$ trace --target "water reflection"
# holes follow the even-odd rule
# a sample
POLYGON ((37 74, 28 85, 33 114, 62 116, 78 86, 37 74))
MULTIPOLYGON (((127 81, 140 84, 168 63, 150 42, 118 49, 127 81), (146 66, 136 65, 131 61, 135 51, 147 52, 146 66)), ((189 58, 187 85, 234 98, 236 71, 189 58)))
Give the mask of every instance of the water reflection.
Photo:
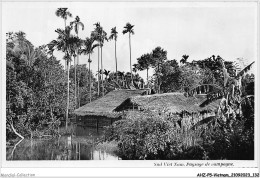
POLYGON ((15 148, 13 147, 7 147, 7 160, 116 160, 120 159, 114 152, 103 149, 97 148, 96 144, 98 140, 102 135, 102 130, 96 133, 95 129, 85 128, 76 128, 76 135, 80 136, 69 135, 71 136, 63 136, 59 138, 46 140, 42 139, 32 140, 23 139, 19 144, 17 144, 15 148))

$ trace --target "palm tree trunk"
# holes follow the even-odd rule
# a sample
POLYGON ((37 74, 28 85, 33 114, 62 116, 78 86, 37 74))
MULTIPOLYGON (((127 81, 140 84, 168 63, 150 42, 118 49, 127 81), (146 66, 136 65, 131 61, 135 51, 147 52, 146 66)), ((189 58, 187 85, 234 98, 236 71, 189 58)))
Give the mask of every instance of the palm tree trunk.
POLYGON ((99 58, 99 52, 100 54, 99 49, 101 47, 98 47, 98 89, 97 87, 98 91, 98 96, 100 96, 100 80, 99 82, 100 76, 99 72, 100 68, 99 70, 100 66, 99 68, 99 61, 100 63, 99 58))
MULTIPOLYGON (((75 81, 75 85, 76 83, 75 87, 75 91, 77 95, 76 96, 76 100, 77 98, 76 103, 76 107, 77 109, 80 105, 79 89, 79 80, 77 78, 77 73, 75 72, 76 73, 75 78, 76 76, 75 81)), ((76 69, 75 71, 77 71, 77 65, 78 67, 79 61, 79 56, 78 49, 76 50, 77 54, 77 59, 75 67, 76 69)), ((78 34, 77 32, 77 36, 78 38, 78 34)))
POLYGON ((116 81, 118 82, 117 68, 117 62, 116 49, 116 39, 115 42, 115 55, 116 69, 116 81))
MULTIPOLYGON (((89 62, 89 97, 91 103, 91 77, 90 64, 92 62, 89 62)), ((89 55, 89 60, 90 58, 90 53, 89 55)))
POLYGON ((76 79, 77 76, 76 71, 77 73, 76 68, 76 57, 74 57, 74 73, 75 87, 75 92, 74 90, 75 94, 75 97, 74 95, 75 101, 75 108, 77 108, 77 77, 76 79))
POLYGON ((130 65, 131 79, 132 84, 133 82, 132 70, 131 57, 131 36, 129 31, 129 41, 130 55, 130 65))
MULTIPOLYGON (((64 68, 65 66, 65 72, 67 69, 67 61, 65 60, 64 62, 65 64, 64 68)), ((66 19, 64 19, 64 22, 65 26, 64 31, 66 28, 66 19)))
POLYGON ((158 71, 157 76, 158 88, 158 93, 160 93, 160 89, 159 80, 159 62, 158 65, 158 71))
POLYGON ((148 72, 149 68, 147 68, 147 89, 148 87, 148 72))
POLYGON ((101 48, 101 72, 102 70, 101 77, 102 91, 102 96, 104 96, 104 89, 103 76, 103 66, 102 53, 102 46, 101 48))
POLYGON ((69 61, 67 61, 67 102, 66 117, 66 131, 68 127, 68 121, 69 107, 69 69, 70 65, 69 67, 69 61))
MULTIPOLYGON (((79 88, 79 79, 77 78, 77 91, 79 92, 77 93, 77 98, 78 98, 78 107, 80 107, 80 88, 79 88)), ((79 57, 77 56, 77 65, 79 65, 79 57)), ((78 77, 78 76, 77 76, 78 77)))

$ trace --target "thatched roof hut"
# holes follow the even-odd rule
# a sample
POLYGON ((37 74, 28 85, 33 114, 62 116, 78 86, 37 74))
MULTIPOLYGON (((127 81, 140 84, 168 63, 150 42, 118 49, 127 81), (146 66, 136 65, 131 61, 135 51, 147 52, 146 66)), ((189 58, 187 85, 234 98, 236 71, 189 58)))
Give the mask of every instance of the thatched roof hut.
POLYGON ((123 90, 115 90, 110 92, 103 97, 100 98, 77 109, 74 112, 75 114, 81 116, 87 116, 85 115, 92 116, 103 116, 115 118, 121 115, 119 113, 114 110, 126 100, 132 97, 148 94, 149 90, 150 89, 131 90, 125 89, 123 90))
MULTIPOLYGON (((145 109, 155 110, 160 109, 165 109, 169 112, 174 113, 180 113, 184 111, 188 112, 189 113, 196 113, 206 111, 214 112, 218 108, 220 100, 220 99, 214 101, 207 105, 203 104, 205 103, 207 99, 206 95, 198 95, 191 97, 187 97, 182 93, 166 93, 162 94, 158 94, 142 96, 137 96, 131 97, 128 101, 128 103, 124 103, 124 105, 134 105, 140 109, 140 110, 145 109)), ((124 110, 124 107, 125 106, 121 105, 115 110, 119 111, 124 110)))

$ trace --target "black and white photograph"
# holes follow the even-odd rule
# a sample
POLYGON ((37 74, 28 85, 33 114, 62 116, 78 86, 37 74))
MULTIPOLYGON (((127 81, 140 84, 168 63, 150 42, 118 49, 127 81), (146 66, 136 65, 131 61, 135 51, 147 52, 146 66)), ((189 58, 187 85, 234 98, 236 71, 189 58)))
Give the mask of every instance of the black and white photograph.
MULTIPOLYGON (((259 74, 259 0, 253 1, 214 1, 204 2, 186 1, 182 2, 168 1, 157 2, 121 1, 9 1, 1 2, 2 31, 1 94, 2 99, 1 155, 3 173, 1 177, 11 177, 10 169, 4 170, 4 164, 10 167, 21 165, 31 167, 59 166, 68 165, 74 167, 148 167, 159 170, 159 168, 172 168, 169 176, 175 176, 174 169, 185 168, 177 175, 186 175, 188 170, 198 167, 212 167, 211 173, 203 177, 217 177, 214 173, 222 173, 213 168, 235 168, 223 177, 259 177, 259 125, 257 109, 259 99, 257 82, 259 74), (255 172, 245 170, 241 167, 254 168, 255 172)), ((204 170, 197 169, 191 176, 202 178, 204 170)), ((27 171, 22 177, 34 176, 27 171)), ((46 171, 38 176, 47 175, 46 171)), ((56 172, 56 176, 64 174, 56 172)))

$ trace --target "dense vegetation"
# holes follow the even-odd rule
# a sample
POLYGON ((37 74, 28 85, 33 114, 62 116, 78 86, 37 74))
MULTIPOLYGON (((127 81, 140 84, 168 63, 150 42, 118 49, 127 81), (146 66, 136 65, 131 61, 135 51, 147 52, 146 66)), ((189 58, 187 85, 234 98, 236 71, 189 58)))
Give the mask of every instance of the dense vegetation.
MULTIPOLYGON (((208 101, 204 104, 208 104, 216 99, 221 98, 219 109, 216 116, 206 118, 187 131, 183 131, 177 124, 177 118, 166 111, 153 111, 131 112, 123 119, 116 122, 107 130, 105 140, 117 140, 120 154, 123 159, 184 159, 212 159, 217 159, 250 160, 254 159, 254 76, 248 74, 244 75, 250 68, 252 64, 249 65, 237 74, 235 74, 230 62, 226 62, 224 68, 221 61, 217 60, 213 63, 211 58, 197 62, 195 64, 186 62, 180 68, 175 61, 166 61, 167 65, 163 70, 172 67, 169 63, 175 64, 174 73, 178 73, 177 77, 172 77, 179 85, 174 91, 178 89, 187 92, 187 97, 192 97, 189 95, 194 95, 194 91, 200 93, 201 88, 204 89, 201 85, 214 87, 216 85, 221 85, 208 92, 208 101), (230 69, 226 79, 224 72, 227 67, 230 69), (200 75, 194 75, 194 70, 203 72, 200 75), (235 82, 241 77, 241 87, 235 82), (210 63, 212 67, 204 67, 210 63), (215 67, 218 66, 218 71, 215 67)), ((174 86, 170 79, 165 87, 161 87, 162 90, 168 90, 167 85, 174 86)), ((170 73, 162 73, 163 77, 170 73)), ((175 87, 171 87, 171 92, 175 87)))
POLYGON ((129 35, 130 72, 119 71, 117 67, 117 47, 118 33, 115 27, 111 29, 111 33, 109 37, 98 21, 90 35, 83 40, 78 37, 79 31, 84 29, 84 25, 78 16, 67 26, 67 19, 73 15, 66 8, 58 8, 55 14, 65 20, 65 26, 56 30, 57 37, 48 44, 36 47, 27 39, 25 32, 7 32, 6 37, 6 109, 7 122, 6 129, 7 141, 14 138, 37 137, 54 137, 61 134, 60 127, 65 124, 67 132, 70 121, 73 117, 73 110, 102 96, 112 90, 119 89, 130 89, 151 88, 154 93, 183 92, 187 98, 202 92, 207 93, 207 104, 217 99, 222 99, 219 111, 216 116, 208 119, 202 124, 198 123, 196 127, 186 132, 176 126, 176 119, 170 116, 168 112, 156 111, 130 112, 125 118, 114 123, 107 131, 106 140, 117 140, 122 159, 253 159, 254 155, 254 75, 245 74, 251 68, 253 63, 240 69, 230 61, 226 61, 219 56, 212 55, 208 58, 200 60, 190 60, 189 55, 183 55, 179 64, 177 59, 168 59, 166 50, 159 46, 137 58, 137 63, 132 65, 131 47, 131 35, 134 35, 134 26, 128 22, 121 33, 129 35), (115 43, 115 51, 110 53, 115 56, 115 71, 106 70, 103 64, 102 50, 110 39, 115 43), (65 69, 53 54, 54 50, 61 51, 64 55, 65 69), (87 55, 88 65, 78 65, 79 55, 87 55), (147 71, 146 80, 142 79, 136 71, 147 71), (96 49, 98 53, 98 59, 94 60, 91 56, 96 49), (98 64, 98 69, 91 69, 92 60, 98 64), (149 77, 147 72, 153 68, 153 75, 149 77), (74 60, 74 65, 70 64, 74 60), (93 74, 93 70, 98 72, 93 74))

